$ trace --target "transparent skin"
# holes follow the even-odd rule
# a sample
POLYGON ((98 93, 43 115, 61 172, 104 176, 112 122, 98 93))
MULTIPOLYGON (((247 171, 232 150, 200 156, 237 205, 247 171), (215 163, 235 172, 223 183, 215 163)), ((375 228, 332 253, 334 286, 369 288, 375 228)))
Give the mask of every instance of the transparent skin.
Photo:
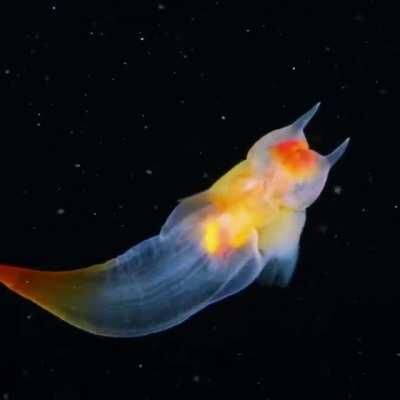
POLYGON ((306 219, 305 209, 315 201, 323 189, 330 169, 346 150, 348 139, 328 156, 322 156, 309 149, 303 130, 318 108, 318 104, 290 125, 266 134, 252 146, 246 158, 231 169, 207 190, 183 200, 168 217, 159 234, 136 245, 118 257, 99 265, 67 271, 54 272, 0 265, 0 281, 15 292, 39 305, 70 324, 89 332, 105 336, 128 337, 142 336, 170 328, 181 323, 207 306, 244 289, 258 278, 263 283, 287 286, 295 270, 300 236, 306 219))

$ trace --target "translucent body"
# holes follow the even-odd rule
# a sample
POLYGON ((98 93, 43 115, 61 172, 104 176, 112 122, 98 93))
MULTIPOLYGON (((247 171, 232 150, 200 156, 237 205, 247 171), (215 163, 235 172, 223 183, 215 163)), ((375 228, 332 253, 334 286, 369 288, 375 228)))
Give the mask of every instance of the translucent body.
POLYGON ((329 169, 344 151, 347 142, 328 157, 321 156, 309 149, 302 130, 316 110, 316 106, 293 124, 265 136, 252 147, 246 160, 242 161, 207 190, 182 201, 169 216, 159 234, 136 245, 120 256, 100 265, 68 271, 52 272, 8 266, 0 266, 0 280, 12 290, 29 299, 71 324, 92 333, 110 336, 140 336, 164 330, 180 323, 207 306, 246 288, 257 278, 264 283, 285 286, 289 283, 296 265, 300 237, 305 221, 305 208, 315 200, 324 186, 329 169))

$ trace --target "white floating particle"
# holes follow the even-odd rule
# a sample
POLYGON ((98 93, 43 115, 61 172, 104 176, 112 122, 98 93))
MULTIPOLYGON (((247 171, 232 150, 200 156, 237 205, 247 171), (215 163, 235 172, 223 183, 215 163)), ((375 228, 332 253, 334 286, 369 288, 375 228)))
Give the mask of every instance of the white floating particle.
POLYGON ((146 174, 150 175, 154 172, 152 170, 148 169, 145 170, 146 174))
POLYGON ((226 120, 226 116, 225 115, 221 115, 221 120, 226 120))
POLYGON ((57 209, 57 214, 59 215, 63 215, 65 213, 65 209, 61 208, 57 209))
POLYGON ((81 166, 81 164, 79 163, 75 163, 74 166, 76 168, 80 168, 81 166))
POLYGON ((339 195, 342 193, 342 187, 339 185, 335 185, 333 189, 334 194, 339 195))

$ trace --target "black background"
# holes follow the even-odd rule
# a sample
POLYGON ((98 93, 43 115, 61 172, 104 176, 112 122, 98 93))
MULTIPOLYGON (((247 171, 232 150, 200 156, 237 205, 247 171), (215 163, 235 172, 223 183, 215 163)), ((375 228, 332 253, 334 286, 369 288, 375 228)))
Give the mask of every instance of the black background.
POLYGON ((70 3, 56 0, 47 2, 3 3, 1 12, 0 45, 1 150, 0 257, 1 263, 55 269, 89 265, 114 257, 145 238, 156 233, 178 199, 203 190, 245 156, 247 150, 260 135, 291 122, 319 100, 322 107, 307 129, 312 147, 325 154, 351 135, 350 148, 332 172, 322 196, 310 209, 302 241, 299 266, 288 289, 253 287, 205 310, 182 325, 164 333, 137 339, 100 338, 75 329, 1 287, 0 374, 0 399, 94 399, 98 398, 145 399, 186 398, 311 399, 398 399, 400 363, 398 225, 400 209, 398 167, 400 49, 397 13, 389 2, 366 1, 339 3, 206 1, 178 3, 142 1, 70 3))

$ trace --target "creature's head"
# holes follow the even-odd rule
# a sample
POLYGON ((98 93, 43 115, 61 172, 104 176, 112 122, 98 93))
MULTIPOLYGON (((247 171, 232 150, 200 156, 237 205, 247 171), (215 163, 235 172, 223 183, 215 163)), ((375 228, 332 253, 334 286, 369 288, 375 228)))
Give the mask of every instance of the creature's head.
POLYGON ((342 155, 346 149, 349 142, 349 137, 329 155, 323 156, 310 149, 303 130, 307 124, 319 108, 319 102, 315 106, 289 126, 273 131, 264 136, 255 143, 250 150, 247 157, 251 164, 261 173, 265 171, 277 171, 287 184, 287 188, 282 199, 283 205, 294 209, 301 210, 305 209, 315 201, 323 189, 330 169, 342 155))

